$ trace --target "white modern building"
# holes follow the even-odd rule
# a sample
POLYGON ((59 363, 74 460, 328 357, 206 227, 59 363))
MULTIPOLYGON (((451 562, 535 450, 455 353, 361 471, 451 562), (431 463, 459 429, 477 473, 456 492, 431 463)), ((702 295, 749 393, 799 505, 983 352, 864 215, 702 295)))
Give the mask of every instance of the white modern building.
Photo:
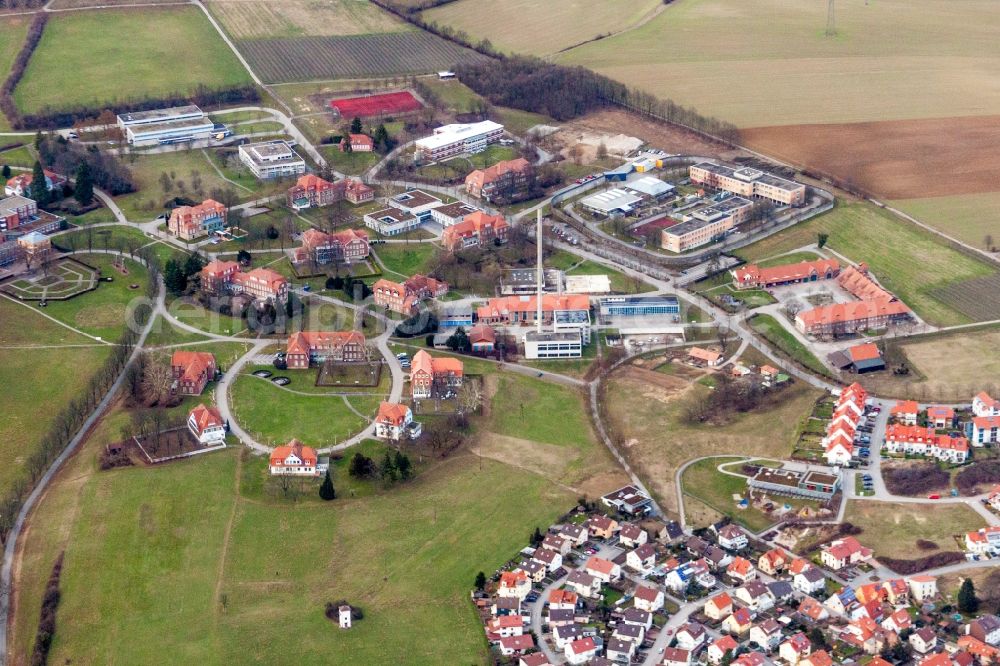
POLYGON ((436 128, 431 136, 415 141, 415 158, 425 160, 434 161, 460 154, 481 152, 487 148, 489 144, 499 142, 505 130, 503 125, 488 120, 469 124, 449 124, 436 128))
POLYGON ((260 143, 240 145, 239 150, 240 159, 258 179, 265 180, 274 178, 299 175, 304 173, 306 166, 304 160, 284 141, 279 140, 260 143))
POLYGON ((525 354, 525 359, 556 359, 581 358, 583 345, 579 331, 564 331, 546 332, 530 331, 525 334, 524 340, 525 354))
POLYGON ((136 146, 149 146, 207 139, 212 136, 215 125, 197 105, 184 106, 119 114, 116 123, 125 134, 128 144, 136 146))
POLYGON ((630 213, 636 204, 641 201, 642 197, 628 190, 620 188, 614 188, 585 198, 580 201, 580 205, 594 213, 606 216, 630 213))

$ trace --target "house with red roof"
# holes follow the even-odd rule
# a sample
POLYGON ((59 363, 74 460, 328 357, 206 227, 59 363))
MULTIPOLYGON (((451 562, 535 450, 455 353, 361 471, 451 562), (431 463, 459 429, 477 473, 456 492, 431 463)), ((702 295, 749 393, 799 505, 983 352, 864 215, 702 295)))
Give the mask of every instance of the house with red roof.
POLYGON ((240 271, 240 266, 238 262, 221 260, 216 259, 211 261, 203 267, 200 273, 200 284, 203 291, 211 293, 222 293, 227 290, 233 276, 240 271))
POLYGON ((171 369, 175 383, 175 391, 183 395, 200 395, 209 381, 214 380, 217 370, 215 359, 213 354, 205 352, 183 351, 179 350, 173 353, 171 359, 171 369))
POLYGON ((324 265, 336 262, 347 264, 363 261, 369 257, 370 253, 369 235, 364 230, 356 229, 347 229, 332 233, 328 233, 311 228, 302 233, 301 239, 301 246, 293 250, 292 263, 299 264, 313 263, 317 265, 324 265))
POLYGON ((201 286, 204 291, 216 293, 244 294, 261 301, 284 302, 288 295, 288 281, 283 275, 267 268, 257 268, 244 273, 236 262, 215 260, 206 265, 200 273, 201 286))
POLYGON ((651 587, 639 584, 636 588, 633 595, 633 599, 634 607, 651 613, 655 612, 663 607, 665 599, 664 592, 656 587, 651 587))
POLYGON ((584 571, 593 576, 604 583, 608 583, 615 582, 621 578, 621 567, 616 563, 601 557, 591 556, 585 564, 584 571))
POLYGON ((465 177, 465 187, 467 194, 490 202, 496 198, 508 201, 518 194, 527 189, 531 166, 527 160, 519 157, 515 159, 502 161, 484 169, 478 169, 471 172, 465 177))
POLYGON ((795 666, 802 660, 806 658, 810 655, 812 648, 811 643, 804 633, 800 632, 790 637, 779 646, 779 656, 783 661, 791 666, 795 666))
POLYGON ((427 399, 436 396, 443 396, 453 392, 462 386, 464 378, 464 365, 461 360, 450 356, 440 357, 433 357, 424 350, 420 350, 412 357, 410 377, 411 394, 414 399, 427 399))
POLYGON ((468 215, 460 222, 444 229, 441 239, 444 246, 449 252, 472 247, 483 247, 495 242, 506 243, 509 225, 503 216, 489 214, 482 211, 477 211, 468 215))
POLYGON ((510 614, 498 616, 489 620, 486 624, 487 639, 492 643, 496 642, 501 638, 505 637, 518 636, 524 634, 524 619, 522 615, 518 614, 510 614))
POLYGON ((404 404, 382 401, 380 405, 375 420, 375 438, 397 441, 404 439, 415 439, 421 434, 421 425, 413 420, 411 408, 404 404))
POLYGON ((788 566, 790 558, 781 548, 775 548, 766 552, 759 557, 757 565, 758 569, 768 575, 774 576, 780 573, 788 566))
POLYGON ((727 567, 726 572, 729 577, 742 583, 745 583, 756 578, 757 571, 753 564, 748 559, 738 556, 727 567))
POLYGON ((519 660, 517 666, 553 666, 546 656, 541 652, 536 652, 526 655, 522 655, 519 660))
POLYGON ((737 635, 742 635, 749 631, 752 625, 752 616, 749 610, 743 607, 738 607, 724 620, 721 626, 722 631, 737 635))
POLYGON ((832 279, 838 275, 840 270, 839 262, 835 259, 821 259, 813 261, 806 261, 763 268, 755 264, 747 264, 730 271, 733 277, 733 286, 739 289, 767 289, 779 286, 832 279))
POLYGON ((565 643, 564 654, 569 664, 585 664, 598 655, 598 647, 592 637, 585 637, 565 643))
POLYGON ((342 152, 346 152, 349 144, 351 152, 373 152, 375 147, 374 141, 369 135, 350 133, 341 140, 340 147, 342 152))
POLYGON ((986 499, 987 504, 995 510, 1000 512, 1000 485, 996 485, 989 492, 986 499))
POLYGON ((972 418, 972 437, 971 441, 974 446, 980 447, 990 444, 995 444, 1000 443, 1000 416, 976 416, 972 418))
POLYGON ((829 542, 821 548, 820 557, 823 564, 833 570, 838 570, 853 564, 870 559, 873 551, 862 546, 855 537, 849 536, 829 542))
POLYGON ((713 620, 720 620, 732 613, 733 607, 733 603, 732 599, 728 593, 724 591, 706 601, 703 608, 704 615, 713 620))
POLYGON ((372 287, 374 301, 376 306, 385 308, 409 317, 416 313, 419 305, 423 300, 442 297, 448 293, 449 287, 448 283, 420 274, 415 274, 401 283, 396 282, 382 278, 376 281, 372 287))
POLYGON ((722 636, 711 643, 708 648, 707 653, 708 662, 712 664, 720 664, 727 654, 732 654, 739 645, 736 640, 729 636, 722 636))
POLYGON ((1000 554, 1000 526, 983 527, 976 531, 966 533, 965 538, 965 545, 967 550, 972 553, 981 555, 986 554, 1000 554))
POLYGON ((199 405, 190 410, 187 422, 188 427, 193 436, 204 446, 214 446, 224 443, 226 435, 226 428, 225 423, 218 409, 213 406, 199 405))
POLYGON ((778 646, 781 641, 782 635, 781 624, 772 618, 770 618, 750 628, 749 639, 751 643, 755 644, 761 649, 769 652, 778 646))
POLYGON ((478 353, 488 354, 493 352, 496 344, 496 333, 493 328, 486 324, 482 323, 476 323, 467 333, 473 352, 478 353))
POLYGON ((288 339, 286 349, 286 361, 288 369, 306 369, 312 364, 321 364, 327 361, 349 363, 366 361, 368 357, 368 349, 364 335, 357 331, 334 332, 328 331, 305 331, 293 333, 288 339))
POLYGON ((825 650, 821 650, 814 652, 800 662, 800 666, 833 666, 833 660, 829 653, 825 650))
POLYGON ((953 408, 945 406, 929 406, 927 409, 927 416, 928 424, 933 427, 939 429, 946 429, 954 427, 955 411, 953 408))
POLYGON ((656 564, 656 549, 652 544, 644 543, 626 554, 626 565, 630 568, 642 574, 647 574, 652 572, 656 564))
POLYGON ((897 402, 890 410, 890 416, 900 423, 906 425, 916 425, 920 410, 917 402, 912 400, 902 400, 897 402))
POLYGON ((697 364, 712 367, 719 365, 723 357, 721 353, 695 346, 688 349, 687 357, 691 361, 697 364))
POLYGON ((526 574, 521 571, 506 571, 501 574, 497 590, 497 595, 501 597, 515 597, 522 601, 527 596, 531 589, 531 583, 526 574))
POLYGON ((169 233, 184 240, 189 240, 221 230, 226 226, 228 209, 222 204, 212 199, 207 199, 195 206, 179 206, 173 209, 168 220, 167 228, 169 233))
POLYGON ((535 647, 534 639, 530 633, 510 636, 502 637, 496 642, 502 655, 509 657, 518 655, 535 647))
POLYGON ((914 425, 904 425, 892 424, 886 428, 884 444, 887 451, 894 453, 901 453, 913 455, 931 456, 943 461, 958 464, 965 462, 969 454, 969 441, 964 437, 937 434, 933 428, 914 425))
POLYGON ((1000 416, 1000 401, 992 397, 983 390, 974 396, 972 402, 972 411, 975 416, 984 417, 1000 416))
MULTIPOLYGON (((28 195, 30 186, 33 181, 33 173, 29 171, 15 175, 8 179, 5 186, 5 195, 23 197, 28 195)), ((55 172, 48 169, 43 169, 46 183, 46 189, 49 191, 60 189, 67 183, 67 179, 63 176, 55 172)))
POLYGON ((660 666, 690 666, 691 662, 691 655, 690 651, 679 648, 673 648, 669 647, 664 649, 664 655, 660 666))
POLYGON ((847 353, 854 371, 860 374, 867 372, 881 370, 885 368, 885 364, 881 352, 875 343, 865 343, 850 347, 847 351, 847 353))
POLYGON ((270 454, 269 467, 271 475, 313 476, 317 476, 321 473, 318 456, 315 449, 303 445, 298 439, 293 439, 286 445, 276 447, 270 454))

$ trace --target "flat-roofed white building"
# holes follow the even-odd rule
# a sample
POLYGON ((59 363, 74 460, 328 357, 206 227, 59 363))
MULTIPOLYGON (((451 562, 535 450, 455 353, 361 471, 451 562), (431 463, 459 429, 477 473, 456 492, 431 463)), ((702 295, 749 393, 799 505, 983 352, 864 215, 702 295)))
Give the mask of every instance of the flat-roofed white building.
POLYGON ((525 359, 551 359, 580 358, 582 354, 582 339, 579 331, 564 331, 546 332, 530 331, 525 334, 524 340, 525 354, 525 359))
POLYGON ((585 198, 580 201, 580 205, 595 213, 607 216, 632 212, 635 204, 643 200, 641 196, 622 188, 614 188, 585 198))
POLYGON ((805 202, 806 188, 803 184, 776 176, 761 170, 748 167, 738 167, 710 162, 703 162, 689 167, 689 173, 692 183, 703 184, 737 194, 744 197, 763 198, 782 204, 791 205, 801 204, 805 202))
POLYGON ((415 155, 418 159, 429 160, 438 160, 464 153, 474 153, 481 152, 487 148, 489 144, 499 142, 504 132, 504 125, 488 120, 469 124, 449 124, 436 128, 431 136, 415 141, 415 155))
POLYGON ((654 198, 658 198, 674 193, 675 187, 672 185, 652 176, 645 176, 627 184, 628 189, 641 194, 654 198))
POLYGON ((148 146, 206 139, 212 136, 214 124, 196 104, 183 106, 119 114, 116 123, 125 134, 128 144, 136 146, 148 146))
POLYGON ((296 176, 305 172, 305 162, 286 142, 281 140, 252 144, 239 145, 239 156, 242 161, 258 179, 264 180, 287 176, 296 176))

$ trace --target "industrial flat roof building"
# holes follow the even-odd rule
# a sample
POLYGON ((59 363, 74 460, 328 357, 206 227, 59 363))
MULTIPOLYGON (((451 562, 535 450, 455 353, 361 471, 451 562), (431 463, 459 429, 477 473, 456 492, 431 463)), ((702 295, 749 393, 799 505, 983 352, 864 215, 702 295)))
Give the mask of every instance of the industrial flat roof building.
POLYGON ((636 192, 654 198, 658 198, 669 194, 676 190, 674 186, 652 176, 645 176, 628 183, 627 188, 636 192))
POLYGON ((213 134, 214 124, 200 108, 194 105, 182 106, 120 114, 117 117, 118 126, 125 134, 128 144, 136 146, 146 146, 166 144, 210 138, 213 134))
POLYGON ((733 166, 711 162, 703 162, 689 167, 689 173, 692 183, 702 184, 731 192, 743 196, 767 199, 781 204, 794 205, 805 203, 806 185, 753 168, 733 166))
POLYGON ((525 334, 524 341, 526 359, 554 359, 577 358, 582 357, 582 340, 579 331, 566 331, 546 332, 530 331, 525 334))
POLYGON ((274 141, 252 144, 239 145, 239 155, 241 160, 257 178, 263 180, 280 177, 299 175, 305 172, 305 161, 284 141, 274 141))
POLYGON ((601 298, 599 302, 599 313, 602 318, 615 317, 639 317, 655 315, 678 315, 680 311, 680 304, 676 296, 662 295, 660 296, 616 296, 601 298))
POLYGON ((641 201, 642 197, 625 189, 615 188, 585 198, 580 201, 580 205, 596 213, 607 216, 632 212, 635 204, 641 201))

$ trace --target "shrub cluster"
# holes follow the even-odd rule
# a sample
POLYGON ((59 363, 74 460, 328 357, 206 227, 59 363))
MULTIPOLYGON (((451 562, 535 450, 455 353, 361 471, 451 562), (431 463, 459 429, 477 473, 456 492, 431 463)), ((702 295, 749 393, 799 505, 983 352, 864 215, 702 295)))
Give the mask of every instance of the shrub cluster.
POLYGON ((977 495, 982 486, 1000 484, 1000 460, 983 460, 961 470, 956 477, 956 483, 962 495, 977 495))
POLYGON ((32 666, 44 666, 47 662, 49 652, 56 628, 56 613, 61 597, 59 586, 64 553, 59 554, 55 562, 44 592, 35 642, 31 659, 32 666))
POLYGON ((892 494, 911 496, 918 496, 948 486, 950 479, 949 474, 943 470, 934 462, 924 462, 901 466, 883 467, 883 477, 887 487, 892 494))
POLYGON ((965 557, 961 552, 953 551, 947 551, 916 559, 899 559, 879 557, 878 561, 898 574, 903 575, 909 575, 930 569, 936 568, 964 561, 965 557))

